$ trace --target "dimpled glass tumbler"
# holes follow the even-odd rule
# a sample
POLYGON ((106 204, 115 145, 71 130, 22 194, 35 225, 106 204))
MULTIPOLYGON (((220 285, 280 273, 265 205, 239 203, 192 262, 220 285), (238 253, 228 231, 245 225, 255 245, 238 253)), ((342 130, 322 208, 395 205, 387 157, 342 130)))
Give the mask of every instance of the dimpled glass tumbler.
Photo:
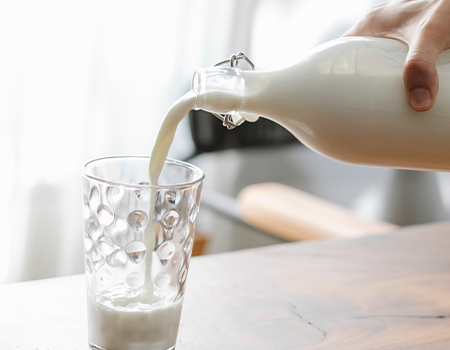
POLYGON ((174 349, 177 335, 190 258, 194 241, 195 223, 199 208, 204 173, 196 167, 180 161, 166 160, 157 186, 149 185, 149 157, 124 156, 103 158, 87 162, 82 169, 85 263, 85 269, 87 282, 88 324, 89 345, 91 349, 119 350, 161 350, 174 349))

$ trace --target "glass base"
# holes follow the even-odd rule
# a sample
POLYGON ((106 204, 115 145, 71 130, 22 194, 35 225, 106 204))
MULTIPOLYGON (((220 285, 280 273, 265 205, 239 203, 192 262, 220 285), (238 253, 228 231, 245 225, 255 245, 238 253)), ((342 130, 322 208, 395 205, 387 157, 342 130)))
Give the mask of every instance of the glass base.
MULTIPOLYGON (((89 349, 92 350, 109 350, 111 349, 106 349, 96 345, 90 342, 89 343, 89 349)), ((175 350, 175 346, 165 349, 160 349, 163 350, 175 350)), ((127 349, 120 349, 123 350, 129 350, 127 349)))

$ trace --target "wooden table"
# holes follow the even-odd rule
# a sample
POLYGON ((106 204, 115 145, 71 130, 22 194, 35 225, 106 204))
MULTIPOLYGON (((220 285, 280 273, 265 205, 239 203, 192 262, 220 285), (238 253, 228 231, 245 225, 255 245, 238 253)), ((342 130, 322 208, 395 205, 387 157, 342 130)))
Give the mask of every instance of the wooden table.
MULTIPOLYGON (((189 349, 202 350, 274 349, 359 349, 450 349, 450 223, 405 228, 388 234, 348 240, 336 240, 286 244, 257 249, 193 258, 176 350, 189 349)), ((87 349, 84 276, 60 278, 0 286, 0 350, 68 350, 87 349)))

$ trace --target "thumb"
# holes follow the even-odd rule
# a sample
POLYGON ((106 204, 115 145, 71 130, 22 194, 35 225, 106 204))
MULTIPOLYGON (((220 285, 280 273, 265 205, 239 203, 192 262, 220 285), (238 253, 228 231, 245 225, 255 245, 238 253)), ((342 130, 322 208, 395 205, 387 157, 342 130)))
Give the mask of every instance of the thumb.
POLYGON ((410 44, 408 53, 404 67, 403 76, 408 103, 413 109, 420 112, 429 110, 433 106, 439 87, 439 80, 436 68, 436 62, 438 57, 444 48, 440 43, 428 37, 422 36, 410 44))

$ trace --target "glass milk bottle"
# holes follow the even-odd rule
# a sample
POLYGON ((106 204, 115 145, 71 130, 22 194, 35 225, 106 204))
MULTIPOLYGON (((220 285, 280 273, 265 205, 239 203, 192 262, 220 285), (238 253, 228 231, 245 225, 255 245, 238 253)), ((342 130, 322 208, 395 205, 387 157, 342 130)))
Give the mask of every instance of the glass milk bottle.
POLYGON ((230 126, 239 125, 243 120, 254 121, 260 116, 278 123, 288 130, 306 146, 323 155, 336 160, 353 164, 440 171, 450 170, 450 51, 442 53, 437 62, 440 84, 439 92, 433 107, 428 112, 416 112, 407 104, 403 79, 403 67, 408 49, 407 45, 399 41, 379 38, 353 37, 338 39, 315 48, 297 64, 283 69, 268 71, 250 71, 242 70, 236 66, 224 67, 199 68, 193 76, 192 89, 196 96, 195 108, 215 113, 226 113, 226 123, 230 126))

